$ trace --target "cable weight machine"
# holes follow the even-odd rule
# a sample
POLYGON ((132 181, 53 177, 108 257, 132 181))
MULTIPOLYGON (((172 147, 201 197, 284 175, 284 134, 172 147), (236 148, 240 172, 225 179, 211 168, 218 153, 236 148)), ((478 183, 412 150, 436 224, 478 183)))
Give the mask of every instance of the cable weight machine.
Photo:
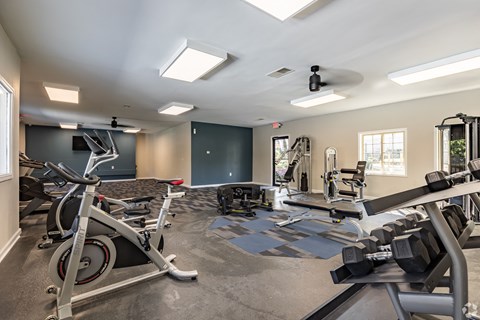
MULTIPOLYGON (((450 174, 452 174, 466 170, 468 164, 471 160, 479 158, 480 143, 479 139, 480 127, 480 116, 469 116, 463 113, 457 113, 456 115, 443 119, 440 125, 435 126, 437 141, 437 150, 436 169, 448 172, 450 174)), ((476 221, 480 221, 480 213, 471 203, 471 196, 465 195, 461 200, 457 199, 450 199, 454 202, 461 202, 465 213, 468 219, 472 219, 476 221)), ((469 182, 471 178, 467 176, 464 178, 464 182, 469 182)))
POLYGON ((287 153, 289 156, 289 164, 287 170, 282 178, 277 180, 280 184, 279 189, 279 193, 285 188, 289 196, 293 195, 288 184, 292 181, 297 182, 297 191, 304 193, 311 193, 312 189, 311 170, 312 166, 311 151, 311 146, 310 139, 305 136, 299 136, 295 141, 292 146, 279 157, 281 160, 287 153))

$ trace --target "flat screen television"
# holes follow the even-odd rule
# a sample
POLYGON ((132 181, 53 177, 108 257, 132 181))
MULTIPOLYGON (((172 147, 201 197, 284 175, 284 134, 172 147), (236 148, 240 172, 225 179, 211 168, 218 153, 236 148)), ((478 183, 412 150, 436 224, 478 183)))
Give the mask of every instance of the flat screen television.
MULTIPOLYGON (((88 145, 84 139, 83 136, 72 136, 72 150, 77 151, 91 151, 88 145)), ((102 146, 102 144, 99 138, 95 137, 92 137, 92 139, 96 142, 101 146, 102 146)))

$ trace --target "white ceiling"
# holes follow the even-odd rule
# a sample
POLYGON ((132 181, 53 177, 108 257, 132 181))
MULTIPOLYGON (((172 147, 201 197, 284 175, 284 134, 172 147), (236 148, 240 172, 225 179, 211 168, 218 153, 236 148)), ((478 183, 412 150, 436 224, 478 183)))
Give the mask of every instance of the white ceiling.
POLYGON ((480 0, 407 0, 397 1, 375 0, 320 0, 293 18, 282 22, 241 0, 0 0, 0 23, 16 47, 22 60, 21 81, 21 112, 25 123, 57 125, 59 121, 84 123, 86 127, 110 122, 112 116, 119 116, 119 123, 143 128, 145 132, 153 132, 187 121, 197 121, 253 127, 277 121, 285 121, 472 89, 480 87, 480 70, 402 87, 387 79, 388 73, 455 54, 480 48, 480 0), (227 51, 229 55, 227 62, 200 80, 190 83, 159 77, 158 71, 185 39, 192 39, 227 51), (308 81, 310 65, 320 64, 322 80, 349 99, 307 109, 290 106, 289 101, 309 94, 308 81), (80 87, 80 104, 50 102, 42 85, 43 81, 80 87), (159 115, 156 109, 172 101, 194 104, 197 109, 182 116, 159 115), (288 67, 296 71, 278 79, 265 75, 281 67, 288 67))

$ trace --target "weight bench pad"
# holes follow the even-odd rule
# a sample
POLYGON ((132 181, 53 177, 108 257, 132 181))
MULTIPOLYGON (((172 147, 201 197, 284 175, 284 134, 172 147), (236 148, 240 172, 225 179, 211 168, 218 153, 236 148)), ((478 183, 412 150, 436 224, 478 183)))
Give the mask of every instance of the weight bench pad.
POLYGON ((360 220, 363 218, 362 212, 358 210, 341 209, 331 205, 330 206, 322 205, 311 202, 306 201, 302 201, 284 200, 283 203, 285 204, 319 210, 328 211, 330 216, 334 218, 341 218, 345 217, 354 218, 360 220))

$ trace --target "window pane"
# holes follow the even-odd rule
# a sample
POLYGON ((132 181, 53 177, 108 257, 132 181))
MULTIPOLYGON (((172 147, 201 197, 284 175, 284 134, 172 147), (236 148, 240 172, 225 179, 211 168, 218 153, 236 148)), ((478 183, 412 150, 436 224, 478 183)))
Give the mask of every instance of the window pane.
POLYGON ((363 140, 363 156, 367 163, 367 168, 366 170, 368 174, 393 175, 406 175, 405 152, 405 134, 404 130, 391 130, 386 132, 371 133, 364 135, 360 134, 363 140))
POLYGON ((11 100, 11 92, 7 87, 2 81, 0 76, 0 150, 3 150, 0 153, 0 181, 11 178, 12 171, 11 166, 11 145, 10 141, 11 133, 11 100))

